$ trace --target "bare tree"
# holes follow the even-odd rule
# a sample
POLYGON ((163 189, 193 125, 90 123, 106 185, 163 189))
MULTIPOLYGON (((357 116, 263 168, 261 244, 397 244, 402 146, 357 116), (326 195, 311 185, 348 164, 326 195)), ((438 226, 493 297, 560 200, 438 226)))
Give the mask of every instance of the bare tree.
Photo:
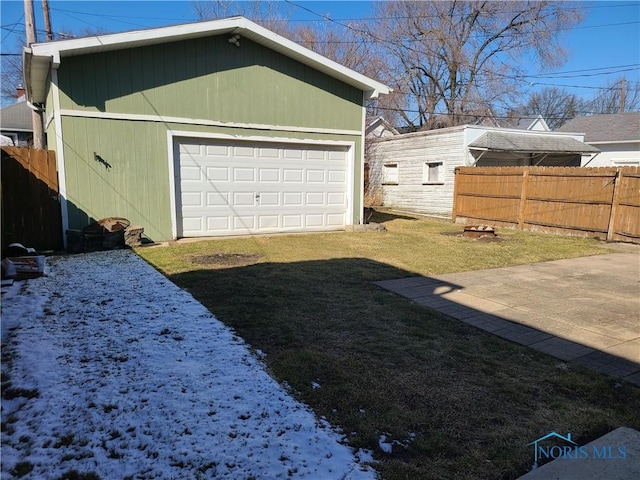
MULTIPOLYGON (((319 23, 309 22, 300 26, 290 21, 290 12, 282 2, 258 1, 239 2, 228 0, 217 0, 210 2, 194 2, 194 6, 201 20, 227 17, 235 15, 242 15, 272 31, 357 72, 378 80, 389 75, 385 52, 374 48, 371 38, 367 33, 363 22, 352 22, 348 24, 326 20, 319 23)), ((383 116, 392 123, 398 120, 398 105, 404 106, 404 98, 399 92, 393 93, 370 101, 367 106, 369 116, 383 116)))
POLYGON ((24 85, 22 69, 22 60, 21 55, 17 54, 15 55, 2 55, 1 60, 2 64, 0 74, 0 97, 2 105, 7 105, 16 102, 16 92, 19 85, 24 85))
POLYGON ((557 129, 569 120, 584 113, 586 106, 586 102, 575 94, 564 89, 556 87, 548 87, 532 93, 525 104, 517 108, 513 111, 513 115, 520 117, 536 117, 540 115, 544 118, 548 126, 553 130, 557 129))
POLYGON ((587 105, 588 113, 601 114, 640 111, 640 82, 631 82, 620 79, 598 90, 593 99, 587 105))
POLYGON ((237 16, 243 16, 278 34, 286 37, 290 37, 290 15, 289 11, 281 2, 253 0, 249 1, 217 0, 212 1, 196 1, 192 2, 198 16, 200 20, 207 20, 237 16))
POLYGON ((486 112, 497 101, 517 91, 520 86, 518 76, 523 74, 521 64, 535 62, 542 68, 562 65, 566 54, 559 44, 561 33, 581 21, 585 12, 575 3, 567 4, 549 1, 463 1, 403 2, 374 2, 375 18, 369 33, 382 50, 395 60, 391 85, 405 93, 417 115, 403 114, 404 120, 413 128, 432 127, 445 116, 447 125, 461 124, 477 112, 486 112))

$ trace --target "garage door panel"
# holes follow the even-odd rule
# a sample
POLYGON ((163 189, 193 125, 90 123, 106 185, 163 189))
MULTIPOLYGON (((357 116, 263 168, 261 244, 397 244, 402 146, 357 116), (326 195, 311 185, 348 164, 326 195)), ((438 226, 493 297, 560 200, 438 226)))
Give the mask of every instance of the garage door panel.
POLYGON ((213 216, 211 217, 207 217, 207 230, 213 232, 227 232, 230 230, 229 225, 229 217, 225 216, 213 216))
POLYGON ((337 205, 341 206, 345 205, 346 201, 346 199, 344 193, 340 192, 329 192, 327 195, 327 204, 330 205, 337 205))
POLYGON ((345 216, 342 212, 342 214, 333 213, 329 213, 326 217, 326 222, 328 226, 343 226, 345 223, 345 216))
POLYGON ((284 169, 283 174, 283 178, 285 183, 301 183, 303 179, 303 169, 284 169))
POLYGON ((233 177, 235 182, 249 182, 254 183, 256 180, 256 173, 254 167, 235 167, 233 170, 234 174, 233 177))
POLYGON ((202 172, 198 166, 183 166, 181 169, 181 177, 183 181, 201 181, 202 177, 202 172))
POLYGON ((186 144, 184 143, 180 145, 180 153, 183 154, 201 155, 203 145, 197 144, 186 144))
POLYGON ((307 192, 306 195, 306 205, 311 206, 319 206, 323 205, 325 201, 324 198, 324 192, 307 192))
POLYGON ((199 217, 187 217, 183 218, 184 229, 186 230, 195 231, 201 231, 202 229, 202 221, 203 219, 199 217))
POLYGON ((229 192, 207 192, 207 201, 206 205, 211 207, 222 206, 229 206, 229 192))
POLYGON ((183 206, 192 207, 203 207, 202 197, 202 193, 198 192, 185 192, 182 197, 182 202, 183 206))
POLYGON ((311 228, 315 228, 322 227, 324 224, 324 215, 322 214, 308 214, 306 215, 305 216, 305 226, 311 228))
POLYGON ((277 229, 279 226, 279 221, 280 215, 259 215, 258 220, 258 224, 260 229, 268 229, 266 230, 277 229))
POLYGON ((280 158, 280 150, 276 148, 260 148, 258 152, 258 157, 261 159, 276 159, 280 158))
POLYGON ((206 176, 207 180, 215 182, 228 182, 230 178, 229 167, 207 167, 205 171, 206 171, 206 176))
POLYGON ((239 231, 250 231, 255 230, 256 223, 254 215, 249 215, 245 216, 237 216, 233 217, 233 226, 234 230, 239 231))
POLYGON ((205 149, 206 155, 210 157, 229 157, 230 153, 229 147, 224 145, 207 145, 205 149))
POLYGON ((308 169, 306 173, 307 173, 306 179, 308 184, 309 183, 324 183, 325 181, 325 172, 324 170, 320 170, 308 169))
POLYGON ((255 193, 251 192, 233 192, 233 202, 232 206, 244 207, 249 206, 253 207, 256 203, 255 193))
POLYGON ((179 195, 178 236, 206 236, 298 231, 309 229, 315 231, 340 229, 344 227, 347 216, 348 200, 347 187, 348 149, 344 147, 324 147, 302 145, 264 144, 238 141, 186 140, 179 145, 176 172, 177 195, 179 195))
POLYGON ((302 192, 285 192, 283 195, 283 206, 299 206, 303 205, 302 200, 303 196, 302 192))
POLYGON ((342 170, 329 170, 328 173, 328 183, 338 184, 343 185, 346 180, 346 171, 342 170))
POLYGON ((280 179, 280 170, 275 168, 259 168, 259 181, 262 183, 279 183, 280 179))
POLYGON ((267 207, 280 206, 280 194, 277 192, 261 192, 259 198, 259 205, 267 207))
POLYGON ((295 215, 282 215, 283 228, 301 228, 303 225, 303 214, 299 214, 295 215))
POLYGON ((303 157, 303 150, 297 149, 291 149, 285 148, 283 151, 283 158, 288 159, 296 159, 301 160, 303 157))
POLYGON ((329 157, 326 151, 318 150, 312 150, 314 149, 307 151, 307 159, 310 160, 325 160, 329 157))
POLYGON ((255 158, 255 148, 251 147, 240 146, 236 146, 233 150, 233 155, 234 157, 243 158, 255 158))

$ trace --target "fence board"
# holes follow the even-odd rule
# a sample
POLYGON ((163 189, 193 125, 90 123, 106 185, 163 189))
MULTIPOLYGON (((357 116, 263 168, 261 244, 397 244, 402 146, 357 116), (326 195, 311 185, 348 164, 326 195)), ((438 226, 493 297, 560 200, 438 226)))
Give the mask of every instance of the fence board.
POLYGON ((456 184, 454 202, 454 220, 465 222, 497 222, 502 226, 529 230, 597 237, 612 240, 640 243, 640 167, 602 167, 592 168, 570 167, 458 167, 456 171, 456 184))
POLYGON ((3 251, 9 243, 17 242, 29 247, 33 247, 40 251, 45 250, 58 250, 63 247, 60 205, 58 199, 58 183, 55 152, 51 151, 14 147, 2 147, 2 245, 3 251))

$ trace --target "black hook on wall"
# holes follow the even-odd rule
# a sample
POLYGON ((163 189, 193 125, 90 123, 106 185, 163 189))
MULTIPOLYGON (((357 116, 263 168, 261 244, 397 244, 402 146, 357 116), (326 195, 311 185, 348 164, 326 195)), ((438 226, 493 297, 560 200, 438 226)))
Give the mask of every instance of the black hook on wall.
POLYGON ((93 152, 94 154, 94 160, 101 164, 105 166, 106 170, 108 170, 112 168, 111 164, 95 152, 93 152))

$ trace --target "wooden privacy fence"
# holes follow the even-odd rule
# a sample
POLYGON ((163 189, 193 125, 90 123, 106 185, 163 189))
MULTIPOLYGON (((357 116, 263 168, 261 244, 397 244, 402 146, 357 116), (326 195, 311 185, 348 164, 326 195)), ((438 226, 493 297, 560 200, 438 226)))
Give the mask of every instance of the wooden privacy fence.
POLYGON ((596 168, 574 167, 457 167, 455 173, 453 220, 465 223, 481 222, 527 230, 596 237, 608 240, 640 243, 640 167, 600 167, 596 168))
POLYGON ((63 248, 60 205, 58 198, 58 182, 55 153, 51 151, 16 147, 2 147, 1 166, 2 170, 1 181, 2 213, 2 251, 11 243, 17 242, 40 251, 47 250, 58 250, 63 248))

